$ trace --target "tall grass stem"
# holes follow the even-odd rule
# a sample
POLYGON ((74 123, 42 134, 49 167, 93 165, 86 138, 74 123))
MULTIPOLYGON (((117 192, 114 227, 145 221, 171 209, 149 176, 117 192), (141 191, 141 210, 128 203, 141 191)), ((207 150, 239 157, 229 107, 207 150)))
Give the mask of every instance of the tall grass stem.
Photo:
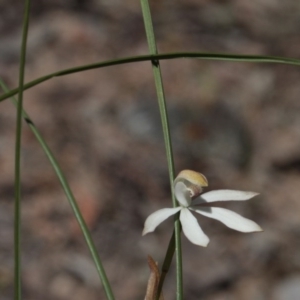
MULTIPOLYGON (((82 231, 88 247, 92 256, 92 257, 106 294, 106 298, 109 300, 114 300, 114 296, 99 255, 88 228, 81 213, 76 200, 71 190, 66 178, 63 173, 59 164, 46 142, 32 120, 23 108, 22 112, 22 116, 26 122, 44 151, 52 166, 60 182, 76 218, 82 231)), ((0 85, 5 93, 9 92, 8 88, 1 78, 0 80, 0 85)), ((10 98, 13 104, 18 107, 18 101, 14 98, 10 98)))
MULTIPOLYGON (((175 199, 173 183, 175 176, 171 136, 169 124, 162 77, 160 67, 160 62, 156 59, 152 59, 152 68, 154 76, 155 84, 158 100, 162 124, 167 159, 173 207, 177 207, 176 197, 175 199)), ((176 296, 177 300, 183 300, 182 268, 181 234, 181 231, 179 218, 179 214, 177 214, 174 221, 174 225, 175 239, 171 238, 171 243, 175 243, 175 249, 173 245, 169 245, 166 258, 169 262, 172 258, 175 250, 176 252, 176 281, 177 285, 176 296)), ((157 54, 157 48, 149 4, 148 0, 141 0, 141 4, 148 45, 150 54, 153 55, 157 54)), ((161 278, 159 285, 162 288, 164 278, 166 273, 161 278)), ((160 295, 160 290, 156 296, 158 300, 160 295)))
POLYGON ((22 31, 22 37, 20 57, 19 70, 19 82, 18 101, 16 121, 15 151, 15 181, 14 190, 15 194, 14 207, 14 300, 22 300, 21 279, 21 148, 22 126, 22 113, 23 95, 24 77, 25 73, 26 51, 27 39, 29 23, 30 4, 30 0, 26 0, 25 3, 22 31))

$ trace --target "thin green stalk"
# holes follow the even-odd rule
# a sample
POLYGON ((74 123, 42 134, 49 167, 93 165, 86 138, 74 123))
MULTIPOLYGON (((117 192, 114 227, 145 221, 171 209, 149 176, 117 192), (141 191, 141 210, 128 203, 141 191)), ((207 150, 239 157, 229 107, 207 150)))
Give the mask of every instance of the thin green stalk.
POLYGON ((15 153, 15 184, 14 188, 15 194, 14 222, 14 289, 14 299, 19 300, 22 298, 21 285, 21 146, 22 124, 22 109, 23 97, 24 75, 25 71, 26 51, 27 38, 29 23, 30 0, 26 0, 23 21, 23 27, 22 37, 20 58, 19 73, 19 86, 18 101, 16 123, 15 153))
MULTIPOLYGON (((300 60, 298 59, 281 57, 250 55, 227 54, 215 53, 189 52, 181 52, 179 53, 170 53, 150 55, 146 55, 122 58, 114 60, 110 60, 76 67, 62 70, 43 76, 31 81, 24 85, 23 90, 25 90, 37 85, 52 78, 89 70, 106 67, 125 64, 145 61, 160 60, 166 60, 184 58, 192 58, 204 60, 226 61, 237 62, 271 63, 293 65, 300 65, 300 60)), ((18 93, 19 88, 15 88, 8 93, 0 96, 0 102, 18 93)))
MULTIPOLYGON (((108 300, 114 300, 113 292, 112 291, 100 258, 88 228, 81 213, 75 198, 71 190, 66 178, 63 173, 60 167, 58 162, 55 158, 46 142, 30 117, 25 110, 22 110, 22 116, 28 125, 44 151, 54 169, 55 172, 61 184, 70 204, 74 214, 77 220, 85 238, 88 247, 90 251, 103 286, 108 300)), ((9 92, 8 88, 0 78, 0 85, 5 93, 9 92)), ((11 98, 12 103, 16 106, 18 106, 18 102, 15 98, 11 98)))
MULTIPOLYGON (((167 158, 171 190, 173 207, 177 207, 176 197, 175 199, 173 183, 175 176, 173 156, 172 147, 169 124, 162 77, 161 73, 159 60, 155 59, 152 59, 152 66, 154 77, 160 112, 163 130, 167 158)), ((175 242, 176 260, 176 271, 177 291, 176 296, 177 300, 183 300, 182 267, 181 235, 181 230, 179 218, 179 214, 176 214, 174 224, 175 239, 171 239, 172 244, 169 245, 166 257, 168 261, 172 260, 174 249, 173 243, 175 242)), ((144 22, 150 55, 157 55, 157 50, 154 32, 149 4, 147 0, 141 0, 141 4, 144 22)), ((165 273, 159 284, 162 288, 165 273)), ((159 300, 160 291, 159 291, 156 296, 159 300)))
POLYGON ((156 299, 154 300, 158 300, 161 293, 165 278, 169 270, 173 257, 175 250, 175 230, 174 230, 170 240, 169 243, 168 248, 166 252, 165 257, 161 270, 161 274, 159 280, 157 291, 156 299))

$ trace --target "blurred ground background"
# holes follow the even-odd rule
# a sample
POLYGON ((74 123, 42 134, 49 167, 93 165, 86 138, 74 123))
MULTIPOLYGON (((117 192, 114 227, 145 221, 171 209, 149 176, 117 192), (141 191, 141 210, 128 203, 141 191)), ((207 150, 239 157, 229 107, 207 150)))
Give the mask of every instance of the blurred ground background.
MULTIPOLYGON (((294 66, 206 61, 179 59, 161 62, 172 131, 176 170, 193 169, 204 173, 209 181, 209 189, 227 188, 258 191, 260 196, 246 203, 227 203, 223 205, 254 220, 265 229, 261 234, 244 234, 230 230, 216 221, 199 216, 199 222, 212 241, 207 249, 191 245, 183 236, 184 287, 185 299, 226 300, 300 299, 300 101, 300 69, 294 66)), ((161 265, 172 230, 172 220, 167 221, 153 234, 141 237, 144 220, 151 213, 160 208, 171 206, 167 168, 157 102, 150 63, 144 62, 90 71, 53 79, 25 92, 25 107, 48 142, 66 174, 94 238, 118 300, 143 299, 149 272, 145 259, 150 253, 161 265)), ((22 255, 24 296, 25 300, 106 299, 88 250, 58 181, 48 161, 29 129, 24 124, 23 153, 22 255)), ((159 52, 204 51, 300 57, 300 2, 292 0, 217 1, 201 0, 169 1, 151 1, 159 52)), ((148 53, 139 1, 58 0, 54 1, 33 1, 29 33, 26 81, 61 69, 94 62, 148 53)), ((13 187, 15 109, 9 101, 3 101, 0 112, 0 300, 13 299, 13 187)), ((23 1, 0 0, 0 75, 13 89, 17 84, 23 1)), ((164 287, 165 299, 175 299, 174 264, 164 287)))

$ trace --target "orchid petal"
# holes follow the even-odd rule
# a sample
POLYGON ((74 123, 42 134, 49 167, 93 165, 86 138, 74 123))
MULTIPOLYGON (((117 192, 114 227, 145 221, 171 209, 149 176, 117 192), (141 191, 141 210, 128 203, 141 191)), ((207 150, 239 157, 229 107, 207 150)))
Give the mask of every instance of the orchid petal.
POLYGON ((243 201, 248 200, 259 194, 257 193, 248 191, 228 190, 215 190, 203 194, 199 197, 194 200, 192 204, 193 205, 202 204, 208 202, 208 203, 212 202, 221 201, 243 201))
POLYGON ((207 217, 215 219, 221 222, 227 226, 228 227, 235 230, 243 232, 253 232, 262 231, 262 229, 258 224, 251 220, 243 217, 240 215, 230 210, 224 209, 225 208, 211 207, 200 207, 202 208, 193 209, 194 211, 207 217))
POLYGON ((192 243, 197 245, 206 247, 209 243, 209 239, 202 230, 200 226, 199 225, 197 220, 187 208, 182 208, 180 215, 180 219, 182 227, 182 229, 185 235, 192 243))
POLYGON ((150 232, 153 232, 157 226, 171 216, 175 214, 181 210, 181 207, 177 207, 175 208, 167 208, 161 209, 149 215, 145 222, 144 229, 142 235, 144 235, 150 232))
POLYGON ((182 182, 177 182, 175 185, 174 192, 177 200, 180 204, 180 205, 184 207, 188 207, 190 205, 191 201, 190 191, 187 189, 186 185, 182 182))

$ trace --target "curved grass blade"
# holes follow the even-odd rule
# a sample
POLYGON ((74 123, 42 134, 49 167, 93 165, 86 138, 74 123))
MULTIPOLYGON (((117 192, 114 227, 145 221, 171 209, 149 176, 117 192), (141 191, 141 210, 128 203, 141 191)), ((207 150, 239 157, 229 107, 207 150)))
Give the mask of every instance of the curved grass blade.
MULTIPOLYGON (((52 78, 94 69, 125 64, 132 63, 147 61, 158 60, 165 60, 185 58, 192 58, 204 60, 224 61, 235 62, 269 63, 295 65, 295 66, 300 65, 300 59, 282 57, 251 55, 227 54, 213 53, 191 52, 180 52, 178 53, 170 53, 150 55, 146 55, 122 58, 114 60, 109 60, 107 61, 94 63, 67 69, 55 72, 38 78, 25 84, 23 90, 28 89, 52 78)), ((4 94, 0 96, 0 102, 18 93, 19 88, 15 88, 4 94)))
POLYGON ((19 81, 18 102, 17 109, 16 126, 15 149, 15 176, 14 189, 15 193, 14 210, 14 300, 21 300, 22 296, 21 285, 21 147, 22 125, 22 113, 23 95, 24 79, 26 56, 26 51, 28 30, 29 24, 30 0, 26 0, 23 20, 22 33, 21 51, 20 55, 19 74, 19 81))
MULTIPOLYGON (((103 286, 108 300, 114 300, 114 296, 100 258, 88 228, 81 213, 75 198, 61 169, 58 163, 46 142, 41 135, 41 134, 27 113, 23 109, 22 116, 28 125, 43 149, 51 164, 61 184, 70 204, 74 214, 78 222, 90 251, 103 286)), ((0 84, 2 88, 6 93, 10 92, 4 82, 0 78, 0 84)), ((12 103, 16 106, 18 105, 18 100, 11 98, 12 103)))
MULTIPOLYGON (((175 199, 173 184, 175 176, 173 156, 172 145, 167 110, 163 84, 159 60, 155 59, 151 59, 152 66, 158 100, 162 124, 167 159, 173 207, 177 207, 176 197, 175 199)), ((177 300, 183 300, 182 256, 181 245, 181 231, 179 218, 179 214, 176 214, 174 221, 174 233, 175 239, 171 239, 172 245, 168 246, 168 250, 173 250, 173 252, 166 251, 168 255, 167 259, 171 261, 176 248, 176 274, 177 300)), ((148 0, 141 0, 141 4, 144 22, 150 54, 154 55, 157 54, 157 50, 154 32, 149 4, 148 0)), ((165 274, 163 274, 163 277, 160 277, 158 285, 160 288, 156 295, 156 299, 159 300, 165 274)))

